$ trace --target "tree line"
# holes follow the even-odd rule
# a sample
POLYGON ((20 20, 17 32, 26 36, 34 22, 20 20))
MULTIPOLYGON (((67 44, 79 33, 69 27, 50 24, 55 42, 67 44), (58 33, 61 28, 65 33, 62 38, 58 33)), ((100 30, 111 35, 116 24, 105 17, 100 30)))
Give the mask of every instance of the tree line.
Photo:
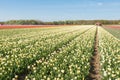
POLYGON ((0 22, 0 24, 5 25, 92 25, 98 22, 105 25, 108 25, 117 24, 115 25, 120 24, 120 20, 70 20, 60 21, 46 22, 41 21, 37 20, 8 20, 10 21, 0 22))

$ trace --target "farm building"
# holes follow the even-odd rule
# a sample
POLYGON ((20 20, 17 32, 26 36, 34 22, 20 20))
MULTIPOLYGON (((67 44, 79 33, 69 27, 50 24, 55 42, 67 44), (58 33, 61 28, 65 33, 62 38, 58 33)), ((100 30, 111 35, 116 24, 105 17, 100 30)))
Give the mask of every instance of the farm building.
POLYGON ((102 23, 98 22, 94 24, 97 26, 102 26, 102 23))

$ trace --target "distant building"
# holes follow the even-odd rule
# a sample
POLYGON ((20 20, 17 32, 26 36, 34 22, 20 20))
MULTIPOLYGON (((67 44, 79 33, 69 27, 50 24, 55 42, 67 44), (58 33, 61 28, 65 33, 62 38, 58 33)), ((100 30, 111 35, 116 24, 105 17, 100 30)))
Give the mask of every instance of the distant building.
POLYGON ((98 22, 94 24, 97 26, 102 26, 102 23, 98 22))

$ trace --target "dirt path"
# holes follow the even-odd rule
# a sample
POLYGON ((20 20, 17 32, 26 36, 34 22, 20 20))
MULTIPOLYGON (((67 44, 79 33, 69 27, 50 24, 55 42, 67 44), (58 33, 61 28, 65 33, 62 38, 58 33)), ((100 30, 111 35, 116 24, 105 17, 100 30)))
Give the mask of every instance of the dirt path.
POLYGON ((100 69, 100 55, 98 51, 98 43, 99 45, 98 38, 98 27, 96 27, 95 41, 94 44, 94 52, 92 58, 91 56, 90 64, 90 68, 88 78, 88 80, 101 80, 100 69))

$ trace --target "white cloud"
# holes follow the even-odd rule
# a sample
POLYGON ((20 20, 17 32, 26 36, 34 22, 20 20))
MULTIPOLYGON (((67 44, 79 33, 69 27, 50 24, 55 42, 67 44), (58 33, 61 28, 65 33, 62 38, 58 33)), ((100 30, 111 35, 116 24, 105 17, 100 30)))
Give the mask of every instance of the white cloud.
POLYGON ((104 3, 100 2, 96 4, 99 6, 102 6, 103 4, 104 3))

